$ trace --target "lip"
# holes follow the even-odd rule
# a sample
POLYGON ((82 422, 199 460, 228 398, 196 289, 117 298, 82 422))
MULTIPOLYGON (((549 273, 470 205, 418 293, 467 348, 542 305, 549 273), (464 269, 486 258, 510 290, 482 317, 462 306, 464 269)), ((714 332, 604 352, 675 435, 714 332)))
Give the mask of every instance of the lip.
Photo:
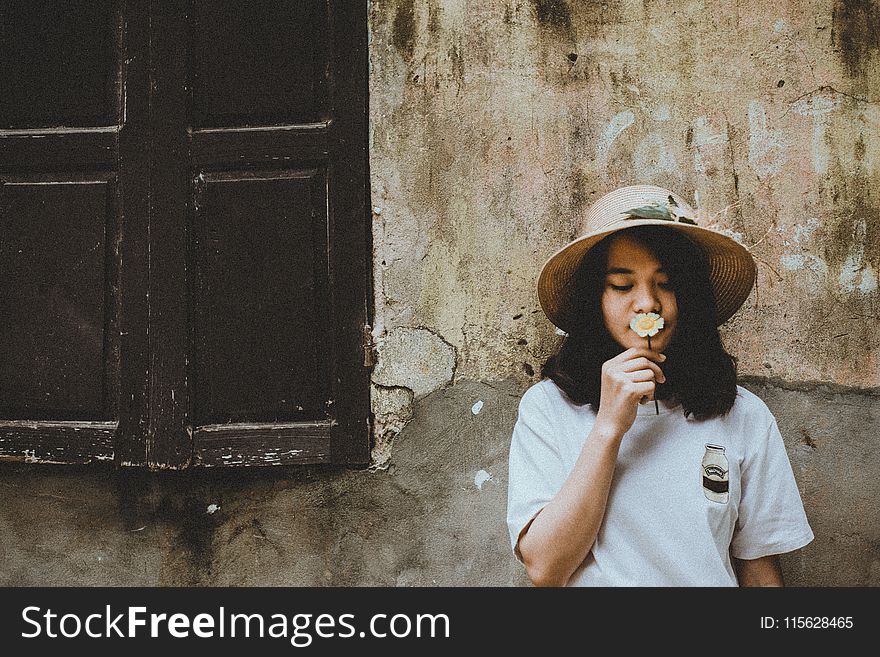
MULTIPOLYGON (((662 350, 668 343, 672 336, 671 327, 667 325, 655 335, 650 338, 652 350, 662 350)), ((648 337, 643 338, 637 335, 627 324, 622 330, 631 346, 636 346, 647 347, 648 337)))

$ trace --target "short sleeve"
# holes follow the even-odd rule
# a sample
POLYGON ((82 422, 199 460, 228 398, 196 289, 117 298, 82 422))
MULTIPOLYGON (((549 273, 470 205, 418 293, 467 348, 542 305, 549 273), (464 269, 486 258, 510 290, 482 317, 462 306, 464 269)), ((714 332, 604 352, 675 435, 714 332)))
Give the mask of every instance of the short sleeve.
POLYGON ((744 464, 741 485, 741 497, 731 553, 737 559, 753 559, 788 552, 802 547, 812 541, 814 536, 807 519, 794 475, 777 423, 773 419, 762 441, 744 464))
POLYGON ((525 392, 520 402, 517 420, 513 430, 509 458, 508 497, 507 520, 511 543, 516 559, 523 561, 517 546, 520 535, 537 514, 555 495, 562 486, 566 475, 561 457, 554 443, 555 432, 546 395, 537 384, 525 392))

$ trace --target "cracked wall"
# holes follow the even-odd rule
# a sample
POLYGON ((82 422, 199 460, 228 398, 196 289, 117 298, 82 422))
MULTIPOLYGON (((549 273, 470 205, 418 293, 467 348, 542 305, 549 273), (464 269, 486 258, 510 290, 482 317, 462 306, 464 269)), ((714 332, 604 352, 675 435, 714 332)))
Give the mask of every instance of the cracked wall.
POLYGON ((371 455, 371 469, 385 468, 390 458, 394 438, 412 417, 414 400, 448 384, 453 380, 456 363, 455 348, 430 329, 422 328, 397 327, 379 338, 375 349, 377 360, 372 373, 371 402, 374 442, 371 455))
MULTIPOLYGON (((875 409, 880 388, 880 342, 877 337, 880 261, 880 8, 863 0, 827 0, 733 3, 711 0, 629 0, 595 3, 566 0, 377 0, 370 3, 370 139, 374 253, 375 337, 379 340, 398 331, 426 330, 444 340, 456 361, 431 383, 434 389, 467 381, 514 382, 520 392, 539 379, 541 363, 558 348, 560 338, 539 309, 534 279, 547 256, 580 233, 580 216, 593 199, 622 184, 647 183, 670 187, 694 201, 715 225, 751 249, 758 263, 757 285, 743 307, 721 330, 726 346, 738 359, 742 383, 759 388, 780 421, 818 540, 786 564, 803 583, 829 583, 835 567, 848 583, 876 583, 880 561, 880 517, 873 509, 880 466, 873 457, 880 423, 875 409), (859 464, 859 483, 852 478, 851 464, 859 464)), ((403 412, 386 414, 392 431, 377 431, 384 467, 395 462, 391 439, 428 403, 415 393, 403 412)), ((385 353, 381 368, 409 369, 422 362, 416 349, 385 353)))
POLYGON ((379 336, 398 327, 428 327, 457 349, 456 378, 535 380, 541 363, 559 341, 538 308, 533 285, 542 261, 579 231, 579 216, 593 198, 623 183, 653 183, 671 187, 697 202, 718 224, 752 249, 759 265, 757 287, 741 311, 722 330, 745 375, 870 388, 880 385, 876 331, 880 261, 880 128, 877 5, 858 0, 758 3, 639 1, 583 3, 560 0, 492 0, 485 2, 409 0, 371 2, 371 167, 374 214, 376 329, 379 336))
MULTIPOLYGON (((413 407, 413 417, 399 433, 386 467, 375 471, 328 467, 295 467, 208 469, 171 473, 111 470, 109 466, 67 467, 0 464, 0 585, 215 586, 504 586, 528 584, 522 568, 512 556, 505 521, 509 438, 522 388, 512 380, 490 383, 463 380, 423 396, 413 407)), ((765 400, 778 419, 817 539, 800 551, 784 556, 782 566, 789 586, 880 586, 880 529, 875 508, 880 491, 875 455, 865 448, 865 428, 880 423, 879 400, 837 386, 795 386, 764 380, 744 383, 765 400)))
POLYGON ((880 467, 876 454, 880 432, 877 303, 880 138, 877 5, 863 0, 756 3, 644 0, 592 3, 557 0, 373 0, 370 5, 370 151, 373 218, 376 356, 372 400, 377 438, 370 470, 323 467, 239 469, 158 473, 0 464, 0 585, 424 585, 520 585, 526 581, 510 550, 504 523, 509 439, 519 398, 560 340, 539 310, 533 284, 543 259, 578 232, 578 216, 592 198, 622 183, 647 182, 670 186, 691 197, 754 251, 760 262, 757 290, 724 330, 726 344, 739 358, 744 385, 767 401, 783 435, 817 540, 782 561, 788 584, 808 586, 880 586, 880 467))

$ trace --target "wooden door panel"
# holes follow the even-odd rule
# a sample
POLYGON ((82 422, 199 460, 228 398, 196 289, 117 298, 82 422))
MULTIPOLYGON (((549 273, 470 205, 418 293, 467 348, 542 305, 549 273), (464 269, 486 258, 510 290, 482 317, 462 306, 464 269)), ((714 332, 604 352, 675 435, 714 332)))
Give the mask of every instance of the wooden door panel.
POLYGON ((191 395, 193 399, 193 462, 205 466, 367 461, 369 456, 368 372, 364 367, 363 350, 367 281, 361 262, 347 260, 341 242, 352 242, 351 258, 365 261, 366 214, 366 91, 365 8, 346 2, 272 0, 263 3, 195 2, 189 18, 192 86, 189 147, 195 195, 192 202, 193 354, 191 395))
POLYGON ((85 127, 111 125, 117 122, 117 85, 118 17, 116 0, 93 0, 77 3, 54 0, 4 0, 0 5, 0 50, 3 54, 3 63, 0 67, 0 128, 11 129, 64 126, 69 127, 85 127))
POLYGON ((5 182, 0 191, 4 212, 0 245, 0 324, 5 335, 0 353, 0 416, 6 419, 106 420, 112 411, 105 394, 115 392, 115 371, 106 369, 107 281, 113 278, 108 266, 105 231, 114 224, 110 190, 113 185, 105 180, 88 180, 77 182, 5 182))
MULTIPOLYGON (((0 4, 0 197, 0 323, 3 327, 3 343, 0 347, 0 459, 72 464, 113 459, 117 449, 120 398, 133 399, 121 379, 131 380, 132 359, 120 355, 140 348, 137 330, 122 327, 122 254, 145 250, 146 241, 122 240, 121 208, 128 208, 127 233, 137 236, 136 225, 143 220, 126 199, 129 186, 120 184, 120 131, 123 121, 122 82, 126 68, 146 70, 143 58, 128 66, 122 53, 136 54, 137 42, 124 27, 125 2, 118 0, 72 3, 59 0, 11 0, 0 4)), ((141 270, 124 289, 130 299, 143 292, 141 270)))
POLYGON ((0 223, 0 318, 7 338, 0 350, 0 459, 82 463, 101 459, 162 469, 201 464, 365 463, 369 457, 369 376, 363 351, 369 283, 366 123, 366 5, 339 0, 241 2, 105 0, 77 4, 55 0, 11 0, 0 5, 0 223))
POLYGON ((194 420, 196 425, 230 422, 276 422, 326 419, 330 356, 327 335, 327 220, 326 175, 319 169, 276 173, 206 175, 197 194, 193 254, 195 285, 193 296, 194 420))
POLYGON ((284 166, 328 161, 331 126, 329 120, 311 124, 249 128, 228 128, 195 130, 191 134, 191 154, 194 171, 233 169, 239 168, 244 163, 254 166, 284 166))
POLYGON ((326 59, 322 45, 326 28, 326 3, 319 0, 269 0, 257 3, 243 3, 238 0, 195 0, 190 15, 190 53, 192 65, 193 128, 225 127, 309 123, 318 120, 322 108, 323 64, 326 59))
POLYGON ((39 128, 23 130, 0 130, 0 172, 40 172, 47 173, 63 171, 108 170, 115 168, 117 163, 118 126, 93 128, 39 128))

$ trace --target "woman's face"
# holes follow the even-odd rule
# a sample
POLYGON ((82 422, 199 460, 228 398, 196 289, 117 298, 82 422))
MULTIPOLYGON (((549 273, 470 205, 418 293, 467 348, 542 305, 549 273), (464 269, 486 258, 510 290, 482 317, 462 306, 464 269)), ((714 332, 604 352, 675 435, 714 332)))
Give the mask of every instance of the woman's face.
POLYGON ((676 296, 670 286, 668 274, 650 250, 640 242, 624 234, 614 238, 609 248, 601 306, 605 325, 612 338, 624 349, 635 347, 647 347, 647 338, 641 337, 630 328, 630 322, 637 314, 653 312, 659 314, 664 320, 664 327, 651 340, 651 350, 663 352, 671 342, 676 330, 677 310, 676 296))

